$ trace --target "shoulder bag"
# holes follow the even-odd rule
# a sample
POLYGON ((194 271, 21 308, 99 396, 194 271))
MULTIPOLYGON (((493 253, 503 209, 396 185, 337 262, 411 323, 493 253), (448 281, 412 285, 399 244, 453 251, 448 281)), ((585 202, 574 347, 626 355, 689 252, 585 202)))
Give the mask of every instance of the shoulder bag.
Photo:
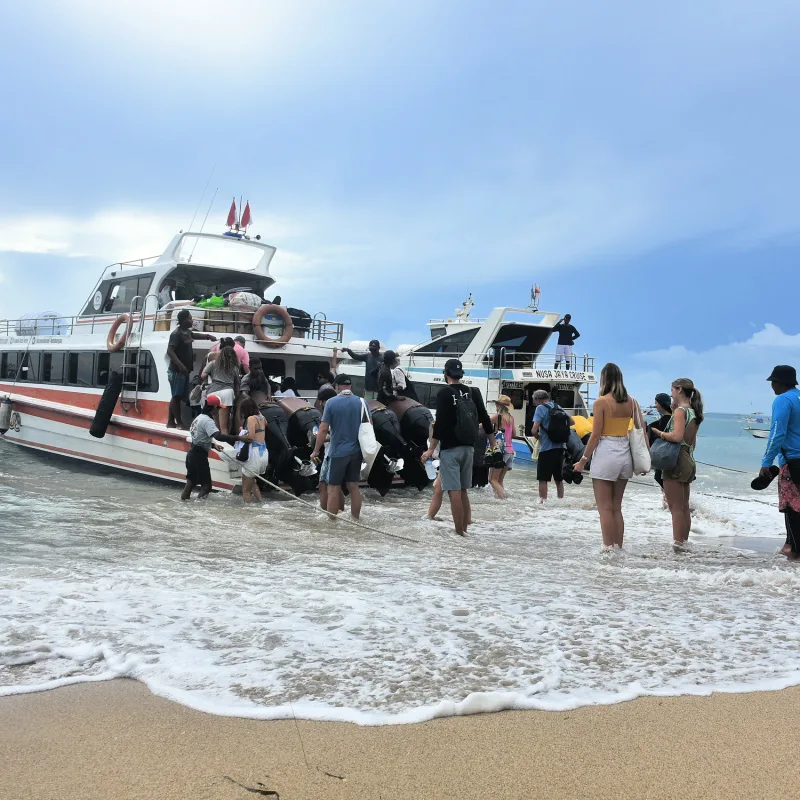
POLYGON ((358 431, 358 439, 363 459, 366 463, 366 470, 362 472, 362 479, 366 479, 372 467, 372 465, 379 451, 380 447, 375 437, 374 428, 370 420, 370 417, 365 400, 361 397, 361 420, 358 431))
POLYGON ((643 475, 650 471, 651 467, 651 457, 644 425, 642 414, 638 404, 635 399, 631 397, 633 426, 628 433, 628 440, 632 458, 633 470, 634 473, 643 475))
MULTIPOLYGON (((660 437, 656 437, 650 447, 651 463, 653 469, 660 470, 673 470, 677 464, 680 452, 681 443, 668 441, 660 437)), ((670 433, 674 425, 674 415, 667 426, 666 431, 670 433)))

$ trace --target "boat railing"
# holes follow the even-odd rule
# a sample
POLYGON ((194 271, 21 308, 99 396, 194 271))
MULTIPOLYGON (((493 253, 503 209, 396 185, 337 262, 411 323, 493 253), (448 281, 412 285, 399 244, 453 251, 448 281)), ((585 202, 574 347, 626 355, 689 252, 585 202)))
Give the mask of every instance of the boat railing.
MULTIPOLYGON (((152 328, 140 325, 140 313, 132 313, 131 326, 143 331, 168 332, 177 324, 177 313, 185 308, 191 312, 197 329, 212 333, 239 335, 254 334, 252 320, 255 311, 229 308, 199 308, 189 303, 176 303, 145 315, 145 322, 152 321, 152 328)), ((21 338, 84 335, 106 332, 112 321, 108 313, 100 315, 10 319, 0 319, 0 337, 16 337, 21 338)), ((328 320, 324 314, 318 313, 313 317, 295 318, 293 339, 308 339, 323 342, 339 343, 343 341, 344 328, 343 323, 328 320)))
POLYGON ((525 353, 505 348, 494 348, 482 353, 474 354, 466 354, 455 351, 436 353, 414 351, 401 358, 408 358, 409 367, 420 366, 444 366, 446 361, 453 358, 459 358, 466 368, 532 370, 555 370, 558 363, 558 371, 578 371, 586 373, 594 373, 594 357, 587 354, 575 355, 570 358, 553 354, 533 353, 525 353))

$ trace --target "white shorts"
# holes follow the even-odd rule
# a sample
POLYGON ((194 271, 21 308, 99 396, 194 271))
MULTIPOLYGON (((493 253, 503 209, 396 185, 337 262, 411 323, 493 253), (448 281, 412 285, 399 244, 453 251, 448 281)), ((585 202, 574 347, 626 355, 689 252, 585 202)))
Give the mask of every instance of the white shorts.
POLYGON ((267 447, 254 442, 250 445, 248 461, 242 464, 243 474, 246 477, 252 477, 263 474, 267 468, 269 460, 267 447))
POLYGON ((560 345, 560 344, 556 346, 556 358, 558 359, 559 356, 566 356, 571 357, 573 354, 573 345, 560 345))
POLYGON ((220 402, 220 407, 224 408, 231 407, 234 402, 234 392, 232 388, 224 388, 226 389, 221 389, 209 394, 209 397, 212 394, 218 398, 220 402))
POLYGON ((590 476, 594 479, 609 481, 628 480, 633 476, 633 467, 629 441, 627 436, 602 436, 591 459, 590 476))

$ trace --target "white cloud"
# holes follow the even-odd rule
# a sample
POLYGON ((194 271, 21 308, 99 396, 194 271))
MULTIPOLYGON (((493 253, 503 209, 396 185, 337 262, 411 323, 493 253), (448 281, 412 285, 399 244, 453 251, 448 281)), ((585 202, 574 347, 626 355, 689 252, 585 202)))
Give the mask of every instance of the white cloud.
POLYGON ((769 323, 744 342, 735 342, 706 350, 692 351, 680 345, 661 350, 637 353, 623 367, 628 388, 646 403, 658 392, 668 391, 671 382, 678 377, 690 377, 702 392, 707 410, 728 413, 744 413, 754 409, 764 411, 769 408, 774 397, 766 379, 776 364, 790 364, 800 369, 800 334, 787 334, 776 325, 769 323))

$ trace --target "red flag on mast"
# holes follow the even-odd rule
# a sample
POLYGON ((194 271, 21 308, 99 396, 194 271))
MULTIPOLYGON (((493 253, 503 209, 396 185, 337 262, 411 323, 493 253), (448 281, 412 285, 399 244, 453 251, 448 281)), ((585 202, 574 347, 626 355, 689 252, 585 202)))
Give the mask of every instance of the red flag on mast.
POLYGON ((234 198, 228 215, 226 223, 228 227, 233 227, 236 223, 236 207, 235 198, 234 198))
POLYGON ((250 224, 252 224, 250 207, 248 199, 241 220, 241 227, 246 229, 250 224))

